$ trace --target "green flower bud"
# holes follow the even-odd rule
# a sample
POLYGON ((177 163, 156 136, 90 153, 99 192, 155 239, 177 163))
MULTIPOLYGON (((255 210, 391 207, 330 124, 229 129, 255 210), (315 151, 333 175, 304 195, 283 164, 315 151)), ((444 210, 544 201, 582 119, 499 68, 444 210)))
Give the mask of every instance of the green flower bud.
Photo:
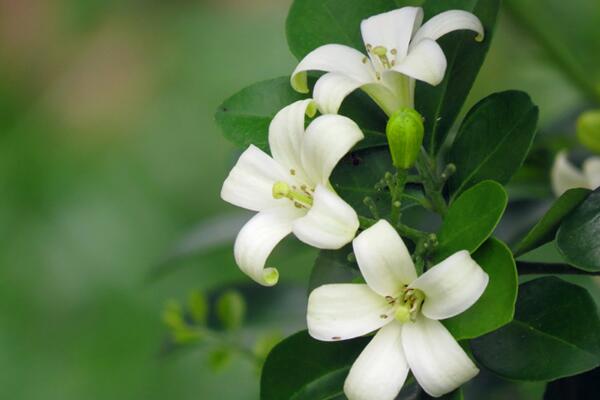
POLYGON ((225 328, 229 330, 234 330, 240 328, 244 320, 246 309, 246 304, 240 293, 234 290, 228 290, 219 297, 216 304, 216 311, 218 319, 225 328))
POLYGON ((392 114, 388 122, 386 128, 386 133, 394 167, 402 169, 408 169, 413 166, 419 154, 424 135, 423 117, 414 109, 404 108, 392 114))
POLYGON ((600 110, 593 111, 589 111, 582 114, 577 121, 577 136, 580 142, 585 146, 596 153, 600 153, 600 110))

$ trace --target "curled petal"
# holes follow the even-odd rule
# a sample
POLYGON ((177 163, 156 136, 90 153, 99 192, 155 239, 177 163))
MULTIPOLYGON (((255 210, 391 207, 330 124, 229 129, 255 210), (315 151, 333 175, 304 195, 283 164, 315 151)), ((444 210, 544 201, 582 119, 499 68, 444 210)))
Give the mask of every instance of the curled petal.
MULTIPOLYGON (((423 12, 421 8, 417 7, 404 7, 399 9, 376 15, 362 21, 361 26, 361 32, 365 46, 370 47, 383 46, 387 51, 387 56, 389 60, 401 60, 406 56, 411 38, 414 32, 418 29, 422 22, 423 18, 423 12)), ((375 56, 371 55, 374 64, 378 65, 381 61, 375 56)))
POLYGON ((589 188, 593 190, 600 186, 600 157, 589 157, 583 164, 583 171, 586 178, 588 182, 589 188))
POLYGON ((567 155, 565 151, 561 151, 555 159, 551 172, 551 181, 553 190, 558 197, 568 190, 574 188, 589 188, 589 183, 585 176, 571 164, 567 158, 567 155))
POLYGON ((301 241, 315 247, 322 249, 338 249, 342 247, 353 239, 359 226, 359 222, 356 212, 347 203, 331 190, 321 185, 318 185, 313 195, 313 205, 305 216, 294 221, 293 226, 293 232, 301 241))
POLYGON ((331 173, 341 158, 345 156, 356 143, 365 137, 357 124, 347 117, 336 115, 324 115, 315 119, 308 127, 306 131, 301 154, 302 165, 308 176, 311 181, 316 184, 320 183, 324 185, 328 184, 331 173))
POLYGON ((449 318, 463 312, 474 304, 484 292, 489 280, 487 273, 473 260, 468 252, 463 250, 454 254, 427 271, 409 286, 419 289, 425 293, 426 299, 422 307, 422 312, 426 317, 437 320, 449 318))
POLYGON ((478 41, 482 41, 484 37, 484 29, 478 17, 469 12, 461 10, 451 10, 439 14, 433 17, 424 24, 415 34, 410 47, 417 45, 421 40, 426 39, 436 40, 441 37, 450 32, 458 30, 470 30, 476 32, 478 41))
POLYGON ((374 331, 390 322, 393 317, 393 307, 385 299, 374 292, 365 284, 327 284, 319 287, 311 292, 308 302, 307 315, 307 324, 310 335, 316 339, 324 341, 334 341, 354 338, 374 331))
POLYGON ((323 114, 337 114, 343 100, 351 93, 358 88, 362 86, 362 83, 347 76, 340 73, 330 72, 320 77, 316 83, 313 92, 313 97, 319 108, 319 111, 323 114))
POLYGON ((243 152, 238 161, 229 174, 224 183, 221 190, 221 198, 230 203, 240 207, 255 211, 259 211, 282 205, 279 201, 273 198, 272 193, 272 187, 275 182, 287 179, 289 173, 268 155, 252 144, 247 150, 243 152))
POLYGON ((361 272, 370 288, 381 295, 395 297, 401 290, 404 284, 408 285, 417 278, 415 267, 407 248, 398 234, 386 220, 381 220, 374 225, 364 231, 353 240, 353 249, 361 272))
POLYGON ((278 271, 274 268, 264 268, 268 257, 276 245, 286 236, 291 232, 293 220, 301 216, 305 212, 290 205, 260 212, 247 222, 237 236, 234 247, 234 255, 236 262, 241 270, 261 285, 268 286, 272 286, 276 284, 278 280, 278 271))
POLYGON ((291 85, 297 91, 303 93, 308 93, 306 71, 313 71, 336 72, 362 83, 367 83, 375 80, 375 75, 373 69, 369 62, 363 62, 367 59, 364 54, 350 47, 337 44, 327 44, 314 50, 304 57, 293 72, 291 78, 291 85))
POLYGON ((402 346, 401 337, 402 325, 393 321, 380 329, 353 364, 344 385, 344 392, 349 400, 394 400, 400 391, 406 379, 409 370, 402 346))
POLYGON ((421 387, 430 395, 434 397, 439 397, 454 390, 474 377, 479 371, 474 364, 452 336, 440 322, 421 316, 413 323, 404 324, 402 330, 402 344, 410 369, 421 387))
POLYGON ((434 86, 440 83, 443 79, 447 66, 447 62, 444 54, 440 46, 434 41, 430 39, 422 39, 415 47, 411 49, 405 59, 395 65, 392 69, 415 79, 426 82, 434 86))
POLYGON ((302 179, 300 154, 305 127, 305 115, 314 116, 316 111, 314 102, 310 99, 295 102, 287 106, 278 112, 273 119, 269 127, 269 144, 272 156, 278 163, 287 168, 295 170, 295 175, 298 179, 302 179))

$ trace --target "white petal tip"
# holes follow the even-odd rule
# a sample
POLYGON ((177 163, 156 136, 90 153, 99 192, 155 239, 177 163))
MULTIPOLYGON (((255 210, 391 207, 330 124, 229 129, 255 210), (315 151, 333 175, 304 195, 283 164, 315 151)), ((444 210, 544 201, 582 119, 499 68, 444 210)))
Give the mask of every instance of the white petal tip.
POLYGON ((307 78, 307 73, 302 71, 292 74, 290 81, 291 85, 294 90, 300 93, 309 93, 307 78))
POLYGON ((482 32, 481 34, 479 34, 475 37, 475 41, 478 42, 483 42, 485 38, 485 36, 482 32))
POLYGON ((273 286, 277 284, 279 279, 279 273, 277 269, 275 268, 266 268, 263 272, 263 285, 266 286, 273 286))

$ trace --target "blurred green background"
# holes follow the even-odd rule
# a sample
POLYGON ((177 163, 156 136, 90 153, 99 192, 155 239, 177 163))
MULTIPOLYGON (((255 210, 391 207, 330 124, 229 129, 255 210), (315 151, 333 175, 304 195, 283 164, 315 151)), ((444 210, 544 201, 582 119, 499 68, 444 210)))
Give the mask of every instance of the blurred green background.
MULTIPOLYGON (((230 245, 223 239, 223 246, 204 257, 186 257, 163 262, 185 238, 209 236, 220 228, 213 218, 224 213, 237 221, 236 210, 219 199, 220 186, 236 156, 236 150, 222 138, 213 120, 214 109, 229 95, 255 81, 289 74, 296 63, 286 48, 284 24, 290 0, 121 1, 97 0, 0 0, 0 371, 0 399, 258 399, 258 374, 253 364, 238 357, 219 373, 208 367, 206 350, 201 346, 161 356, 166 330, 161 321, 160 313, 169 298, 184 298, 190 290, 206 290, 247 281, 234 264, 230 245)), ((492 49, 468 104, 494 91, 512 88, 528 91, 541 107, 543 126, 556 122, 584 103, 581 95, 532 40, 503 13, 492 49)), ((314 252, 306 251, 288 259, 280 254, 282 281, 302 295, 314 252)), ((302 328, 302 306, 274 315, 284 333, 302 328)))

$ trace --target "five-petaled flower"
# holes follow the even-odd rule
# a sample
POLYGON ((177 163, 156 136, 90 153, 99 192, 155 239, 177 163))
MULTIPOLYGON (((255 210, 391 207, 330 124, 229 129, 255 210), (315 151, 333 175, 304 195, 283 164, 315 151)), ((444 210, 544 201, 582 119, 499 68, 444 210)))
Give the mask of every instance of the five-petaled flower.
POLYGON ((272 157, 252 145, 243 153, 223 184, 221 196, 225 201, 258 213, 242 229, 235 240, 234 255, 237 263, 241 269, 258 283, 268 286, 274 285, 278 279, 278 271, 274 268, 264 268, 267 258, 277 244, 291 232, 303 242, 321 249, 338 249, 353 240, 359 225, 357 213, 336 194, 329 182, 332 171, 341 158, 359 141, 365 137, 359 127, 350 119, 337 115, 325 115, 316 117, 305 130, 305 115, 314 116, 316 109, 313 101, 309 99, 295 102, 279 111, 270 124, 268 138, 272 157))
POLYGON ((436 397, 454 390, 477 374, 477 368, 448 331, 439 321, 461 313, 473 305, 483 293, 488 283, 488 276, 466 251, 459 251, 418 277, 411 257, 401 238, 387 221, 382 220, 360 234, 353 242, 354 252, 366 284, 328 284, 315 289, 309 297, 307 319, 309 333, 318 340, 331 341, 350 339, 379 330, 354 363, 345 382, 344 391, 350 400, 392 400, 398 395, 410 369, 422 388, 429 394, 436 397))
POLYGON ((582 171, 579 171, 574 165, 569 162, 566 151, 561 151, 556 157, 551 172, 551 182, 554 193, 559 196, 568 190, 574 188, 587 188, 593 190, 600 186, 600 157, 594 156, 585 160, 582 166, 582 171))
POLYGON ((389 115, 403 107, 413 108, 415 79, 437 86, 443 79, 447 65, 445 55, 436 40, 447 33, 457 30, 471 30, 477 32, 477 40, 483 40, 484 30, 482 24, 476 16, 468 12, 460 10, 450 10, 433 17, 422 26, 423 12, 419 7, 405 7, 400 9, 374 16, 362 21, 361 27, 362 37, 368 53, 368 58, 357 50, 340 44, 329 44, 316 48, 302 60, 292 74, 291 83, 294 89, 303 93, 308 93, 306 72, 311 70, 328 72, 317 81, 314 88, 313 97, 322 113, 337 113, 344 98, 359 87, 364 91, 389 115))

